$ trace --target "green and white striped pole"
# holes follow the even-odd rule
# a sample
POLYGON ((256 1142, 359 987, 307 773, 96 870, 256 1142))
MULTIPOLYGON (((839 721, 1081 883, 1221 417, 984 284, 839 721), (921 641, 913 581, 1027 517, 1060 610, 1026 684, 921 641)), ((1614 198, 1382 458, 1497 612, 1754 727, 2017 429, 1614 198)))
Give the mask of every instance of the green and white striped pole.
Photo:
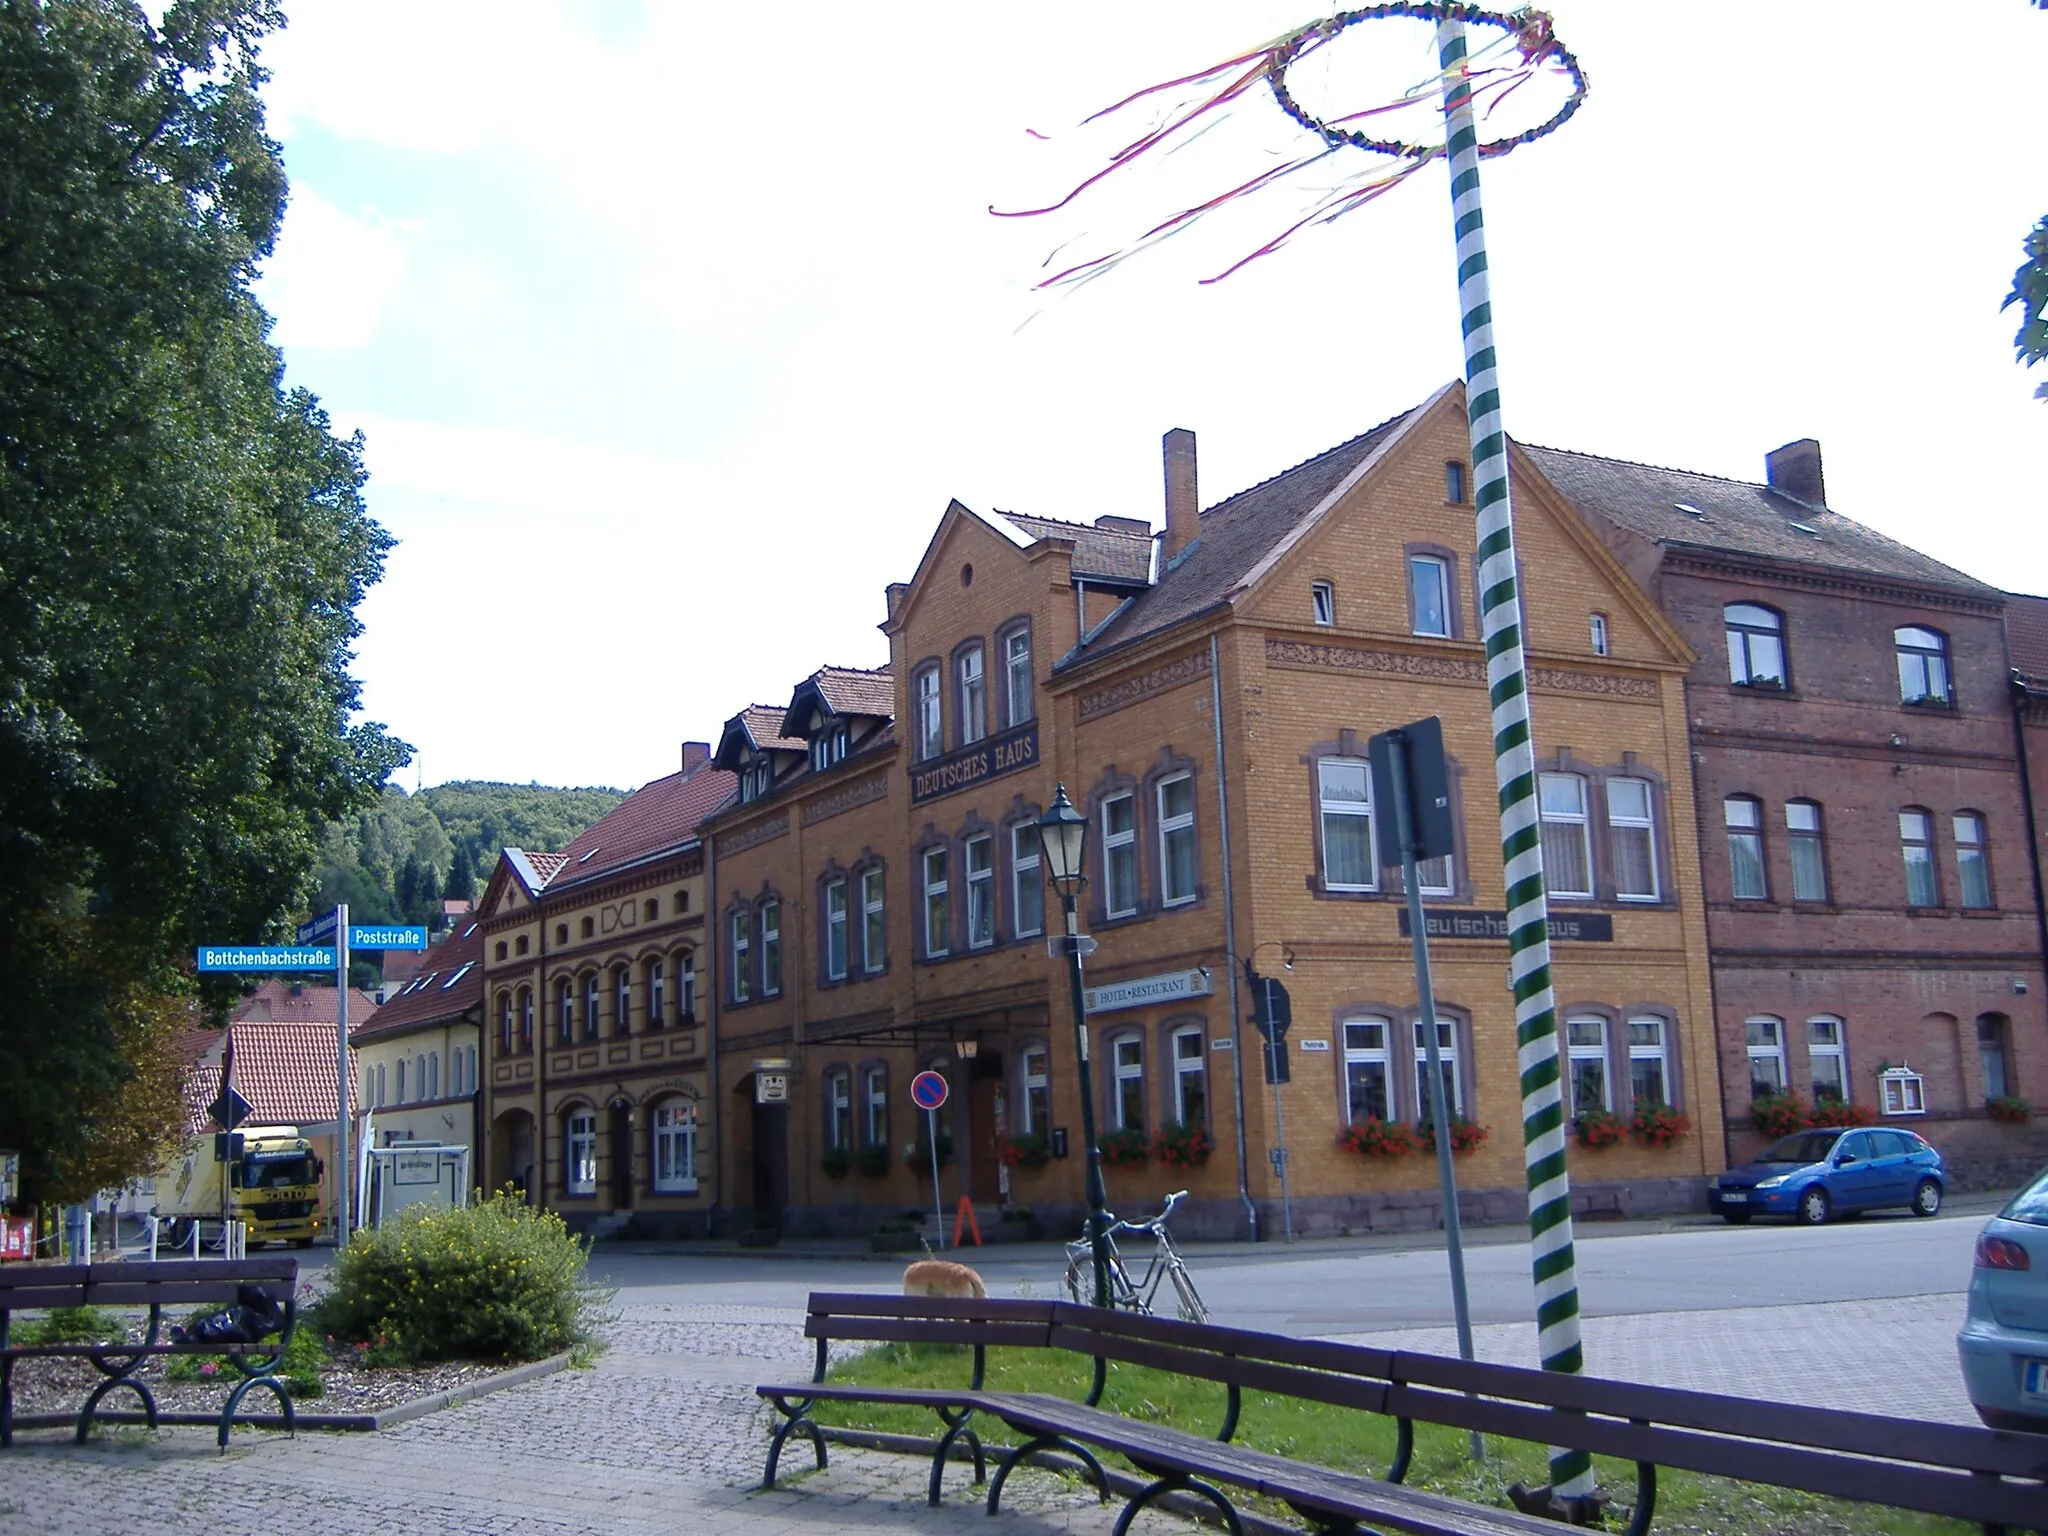
MULTIPOLYGON (((1480 187, 1479 156, 1463 22, 1451 7, 1437 27, 1456 240, 1482 608, 1505 870, 1510 976, 1516 1011, 1526 1172, 1541 1364, 1546 1370, 1577 1374, 1583 1365, 1547 913, 1539 831, 1539 813, 1509 489, 1509 457, 1498 392, 1480 187)), ((1590 1457, 1581 1451, 1551 1450, 1550 1491, 1559 1500, 1586 1496, 1594 1490, 1590 1457)))

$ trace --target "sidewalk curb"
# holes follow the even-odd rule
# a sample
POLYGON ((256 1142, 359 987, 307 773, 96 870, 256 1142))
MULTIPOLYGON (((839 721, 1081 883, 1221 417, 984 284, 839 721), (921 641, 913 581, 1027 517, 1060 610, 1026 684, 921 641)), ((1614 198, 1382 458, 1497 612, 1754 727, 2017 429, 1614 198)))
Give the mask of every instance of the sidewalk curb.
MULTIPOLYGON (((566 1351, 430 1395, 364 1414, 295 1413, 295 1429, 364 1433, 379 1431, 489 1394, 559 1372, 569 1365, 573 1351, 566 1351)), ((218 1427, 219 1413, 159 1412, 156 1422, 159 1427, 218 1427)), ((42 1413, 15 1417, 14 1426, 19 1429, 72 1428, 77 1424, 77 1414, 42 1413)), ((149 1418, 137 1410, 112 1410, 95 1413, 95 1423, 146 1426, 149 1418)), ((282 1430, 286 1424, 281 1414, 238 1414, 234 1426, 282 1430)))

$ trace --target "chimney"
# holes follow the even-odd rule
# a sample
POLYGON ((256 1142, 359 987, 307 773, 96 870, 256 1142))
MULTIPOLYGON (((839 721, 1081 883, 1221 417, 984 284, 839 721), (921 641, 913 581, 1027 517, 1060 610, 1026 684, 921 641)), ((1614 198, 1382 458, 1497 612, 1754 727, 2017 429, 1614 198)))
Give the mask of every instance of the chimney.
POLYGON ((1767 485, 1772 489, 1797 500, 1818 507, 1826 506, 1820 443, 1808 437, 1790 443, 1766 454, 1767 485))
POLYGON ((687 741, 681 744, 681 771, 686 778, 709 759, 710 747, 707 742, 687 741))
POLYGON ((1196 436, 1191 430, 1175 428, 1165 433, 1162 440, 1165 494, 1165 528, 1162 552, 1162 567, 1179 557, 1200 536, 1196 436))

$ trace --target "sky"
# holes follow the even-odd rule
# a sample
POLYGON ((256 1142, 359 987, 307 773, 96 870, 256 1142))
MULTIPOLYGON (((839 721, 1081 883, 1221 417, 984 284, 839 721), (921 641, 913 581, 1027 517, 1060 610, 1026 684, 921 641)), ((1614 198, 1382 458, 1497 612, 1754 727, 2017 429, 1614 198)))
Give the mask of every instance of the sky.
MULTIPOLYGON (((710 740, 748 702, 780 703, 818 665, 882 665, 883 587, 911 576, 948 501, 1083 521, 1108 513, 1162 521, 1160 434, 1196 431, 1206 505, 1413 406, 1462 371, 1447 183, 1441 165, 1214 285, 1209 277, 1293 221, 1300 196, 1266 193, 1072 291, 1034 292, 1049 252, 1087 256, 1303 145, 1266 94, 1247 94, 1214 134, 1120 170, 1056 216, 991 218, 1062 196, 1118 143, 1080 120, 1134 90, 1214 64, 1317 16, 1307 0, 758 6, 541 0, 288 0, 289 28, 265 45, 271 132, 284 144, 292 203, 260 286, 291 381, 320 395, 339 430, 365 434, 369 509, 397 540, 357 649, 364 710, 418 750, 403 786, 465 778, 631 787, 675 770, 682 740, 710 740)), ((2016 313, 1999 307, 2048 192, 2039 151, 2048 117, 2047 15, 2018 0, 1953 6, 1728 0, 1710 7, 1555 0, 1556 28, 1591 83, 1583 109, 1557 133, 1485 165, 1484 189, 1505 422, 1518 440, 1759 481, 1766 451, 1801 436, 1822 442, 1830 506, 2004 588, 2048 593, 2048 407, 2012 356, 2016 313)), ((1306 106, 1351 110, 1429 72, 1420 29, 1383 22, 1352 28, 1294 81, 1306 106)), ((1503 130, 1547 114, 1560 96, 1540 81, 1500 108, 1503 130)))

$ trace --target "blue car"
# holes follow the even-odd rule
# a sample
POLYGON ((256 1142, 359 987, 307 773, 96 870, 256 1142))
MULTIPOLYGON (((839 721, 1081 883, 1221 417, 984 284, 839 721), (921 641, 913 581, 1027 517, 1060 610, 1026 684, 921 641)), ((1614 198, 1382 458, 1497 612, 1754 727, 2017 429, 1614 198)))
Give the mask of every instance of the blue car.
POLYGON ((1946 1173, 1939 1152, 1912 1132, 1887 1128, 1843 1129, 1817 1128, 1797 1132, 1776 1142, 1755 1161, 1720 1174, 1709 1188, 1709 1207, 1731 1224, 1745 1224, 1758 1214, 1789 1216, 1805 1224, 1819 1225, 1835 1214, 1893 1207, 1909 1209, 1917 1216, 1931 1217, 1940 1210, 1945 1191, 1946 1173))

